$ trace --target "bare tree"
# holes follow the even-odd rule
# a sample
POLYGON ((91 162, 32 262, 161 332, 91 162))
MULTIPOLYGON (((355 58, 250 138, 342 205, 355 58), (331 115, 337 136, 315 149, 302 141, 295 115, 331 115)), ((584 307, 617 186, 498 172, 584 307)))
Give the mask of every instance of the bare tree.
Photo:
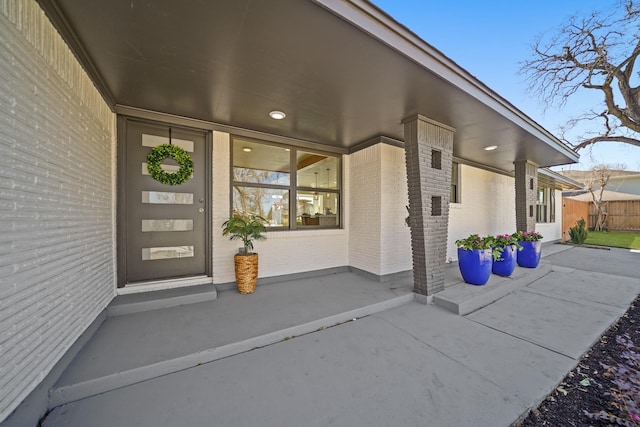
POLYGON ((606 187, 613 172, 607 165, 599 165, 592 168, 585 183, 585 188, 590 192, 596 211, 596 222, 594 228, 595 231, 603 231, 606 227, 606 213, 604 209, 604 202, 602 201, 605 188, 606 187))
POLYGON ((547 107, 557 103, 562 107, 573 94, 584 90, 600 92, 604 102, 600 108, 595 108, 570 121, 564 131, 569 130, 585 120, 598 122, 597 132, 583 136, 574 148, 581 149, 598 142, 623 142, 640 147, 640 99, 639 74, 633 70, 640 54, 640 7, 631 0, 621 0, 616 8, 606 12, 594 12, 586 17, 572 17, 550 38, 539 37, 533 46, 534 56, 521 64, 521 72, 528 77, 531 91, 538 93, 547 107))

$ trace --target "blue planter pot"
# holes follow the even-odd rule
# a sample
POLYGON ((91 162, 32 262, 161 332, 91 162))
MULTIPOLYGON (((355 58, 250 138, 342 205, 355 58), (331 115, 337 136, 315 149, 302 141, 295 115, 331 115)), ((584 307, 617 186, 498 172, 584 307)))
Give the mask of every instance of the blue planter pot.
POLYGON ((518 243, 524 248, 517 252, 517 263, 520 267, 531 268, 536 268, 539 263, 541 255, 541 248, 542 242, 540 241, 532 242, 522 241, 518 243))
POLYGON ((458 264, 463 278, 465 282, 474 285, 485 285, 490 276, 492 265, 492 253, 491 249, 482 249, 466 250, 458 247, 458 264))
POLYGON ((493 260, 492 270, 493 274, 507 277, 512 275, 514 271, 516 266, 517 250, 515 245, 505 246, 502 253, 501 258, 497 260, 493 260))

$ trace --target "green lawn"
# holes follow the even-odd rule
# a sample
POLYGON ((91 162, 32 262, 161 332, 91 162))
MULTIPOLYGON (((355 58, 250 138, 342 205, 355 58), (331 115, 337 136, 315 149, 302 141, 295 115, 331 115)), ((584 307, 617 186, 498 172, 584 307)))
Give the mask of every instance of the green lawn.
POLYGON ((589 231, 585 244, 599 245, 604 246, 625 248, 634 249, 640 249, 640 233, 624 232, 601 232, 589 231))

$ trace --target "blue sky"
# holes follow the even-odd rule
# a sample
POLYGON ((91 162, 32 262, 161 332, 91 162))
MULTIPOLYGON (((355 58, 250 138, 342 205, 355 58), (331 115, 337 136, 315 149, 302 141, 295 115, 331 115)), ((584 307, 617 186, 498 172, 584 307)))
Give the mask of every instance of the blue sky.
MULTIPOLYGON (((380 8, 443 53, 550 131, 558 135, 558 129, 567 119, 583 111, 581 104, 598 105, 602 98, 596 94, 577 98, 562 109, 553 107, 545 111, 543 104, 526 91, 527 85, 524 76, 518 74, 521 62, 531 56, 531 46, 538 35, 551 32, 567 21, 568 16, 614 7, 617 0, 539 0, 535 1, 501 0, 447 2, 440 0, 371 0, 380 8)), ((634 147, 627 144, 603 143, 580 151, 581 164, 564 167, 568 169, 588 169, 597 164, 625 164, 627 170, 640 170, 640 147, 634 147)))

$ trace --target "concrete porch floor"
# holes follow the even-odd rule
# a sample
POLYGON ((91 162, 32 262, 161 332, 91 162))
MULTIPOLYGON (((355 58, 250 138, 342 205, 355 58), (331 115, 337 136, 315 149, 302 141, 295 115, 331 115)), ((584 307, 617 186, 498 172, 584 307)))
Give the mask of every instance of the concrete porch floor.
MULTIPOLYGON (((378 283, 352 272, 340 272, 315 277, 285 281, 258 286, 254 294, 240 295, 236 289, 218 292, 217 299, 201 302, 112 316, 108 317, 88 343, 80 352, 58 381, 51 395, 51 407, 237 354, 354 319, 362 317, 413 301, 412 277, 389 282, 378 283)), ((118 303, 116 313, 122 309, 118 303)))
MULTIPOLYGON (((639 254, 621 250, 607 251, 546 244, 544 265, 534 270, 522 269, 523 280, 499 297, 494 296, 462 316, 432 305, 414 303, 410 278, 390 283, 378 283, 349 272, 259 286, 255 294, 245 296, 233 291, 219 292, 217 300, 108 318, 63 374, 51 393, 51 407, 55 407, 43 426, 172 425, 326 425, 331 421, 338 425, 384 425, 493 426, 508 425, 550 391, 607 327, 622 314, 640 291, 639 254)), ((484 288, 462 284, 456 263, 448 267, 445 293, 463 294, 465 290, 477 300, 479 290, 492 294, 516 281, 494 276, 484 288)))

